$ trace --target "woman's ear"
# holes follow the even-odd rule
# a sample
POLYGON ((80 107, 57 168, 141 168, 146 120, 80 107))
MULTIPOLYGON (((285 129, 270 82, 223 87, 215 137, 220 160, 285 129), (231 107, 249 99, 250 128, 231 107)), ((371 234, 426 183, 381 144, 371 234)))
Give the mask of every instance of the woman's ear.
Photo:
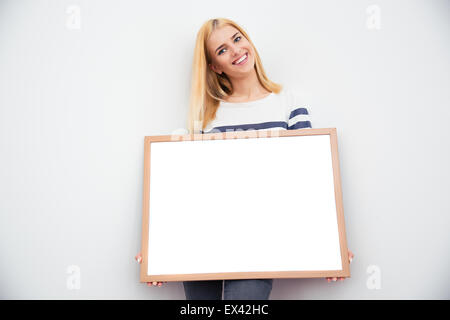
POLYGON ((215 65, 211 64, 209 64, 210 68, 215 72, 219 74, 222 74, 222 71, 218 69, 215 65))

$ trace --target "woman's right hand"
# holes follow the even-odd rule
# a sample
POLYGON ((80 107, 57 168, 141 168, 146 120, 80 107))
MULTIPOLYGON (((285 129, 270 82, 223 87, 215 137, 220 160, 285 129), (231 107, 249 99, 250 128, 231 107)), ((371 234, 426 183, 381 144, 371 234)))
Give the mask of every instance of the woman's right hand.
MULTIPOLYGON (((167 283, 165 282, 147 282, 148 287, 149 286, 153 286, 151 285, 161 287, 163 283, 167 283)), ((141 253, 139 253, 135 256, 135 260, 140 264, 142 263, 142 257, 141 253)))

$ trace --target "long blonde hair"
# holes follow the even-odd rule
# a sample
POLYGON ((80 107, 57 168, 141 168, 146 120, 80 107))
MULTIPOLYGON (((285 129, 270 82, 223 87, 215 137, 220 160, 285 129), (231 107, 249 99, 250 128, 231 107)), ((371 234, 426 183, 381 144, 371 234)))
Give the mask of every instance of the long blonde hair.
POLYGON ((191 88, 188 120, 188 129, 190 134, 197 133, 201 130, 203 131, 207 124, 214 119, 220 102, 233 93, 233 88, 231 82, 225 73, 218 74, 209 68, 207 64, 212 63, 211 58, 207 49, 207 41, 213 31, 224 26, 229 25, 237 29, 249 42, 253 48, 255 53, 255 68, 258 79, 262 86, 267 90, 271 92, 278 93, 282 90, 282 86, 269 80, 265 72, 259 55, 255 47, 247 34, 238 24, 231 20, 224 18, 217 18, 206 21, 198 31, 195 45, 192 69, 191 88))

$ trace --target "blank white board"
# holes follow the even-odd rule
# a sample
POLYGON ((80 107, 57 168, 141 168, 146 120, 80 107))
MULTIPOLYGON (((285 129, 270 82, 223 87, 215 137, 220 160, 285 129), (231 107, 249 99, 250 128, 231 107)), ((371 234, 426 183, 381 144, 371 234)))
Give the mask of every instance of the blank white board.
POLYGON ((141 274, 141 281, 164 281, 292 277, 349 276, 349 271, 342 254, 346 249, 342 207, 340 217, 337 206, 342 206, 342 201, 336 197, 336 186, 340 187, 340 179, 336 180, 336 162, 333 167, 332 135, 336 129, 302 129, 276 136, 267 137, 203 140, 162 141, 161 137, 149 143, 148 172, 146 176, 148 188, 147 218, 143 227, 143 244, 146 269, 141 274))

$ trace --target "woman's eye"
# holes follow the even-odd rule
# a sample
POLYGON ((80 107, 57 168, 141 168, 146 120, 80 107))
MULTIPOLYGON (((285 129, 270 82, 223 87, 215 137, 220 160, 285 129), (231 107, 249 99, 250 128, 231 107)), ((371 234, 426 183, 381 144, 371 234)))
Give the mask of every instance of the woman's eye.
MULTIPOLYGON (((223 49, 219 51, 218 55, 222 55, 221 54, 224 49, 223 49)), ((234 39, 236 41, 238 38, 242 38, 239 36, 234 39)), ((239 39, 239 41, 240 41, 240 40, 239 39)))

